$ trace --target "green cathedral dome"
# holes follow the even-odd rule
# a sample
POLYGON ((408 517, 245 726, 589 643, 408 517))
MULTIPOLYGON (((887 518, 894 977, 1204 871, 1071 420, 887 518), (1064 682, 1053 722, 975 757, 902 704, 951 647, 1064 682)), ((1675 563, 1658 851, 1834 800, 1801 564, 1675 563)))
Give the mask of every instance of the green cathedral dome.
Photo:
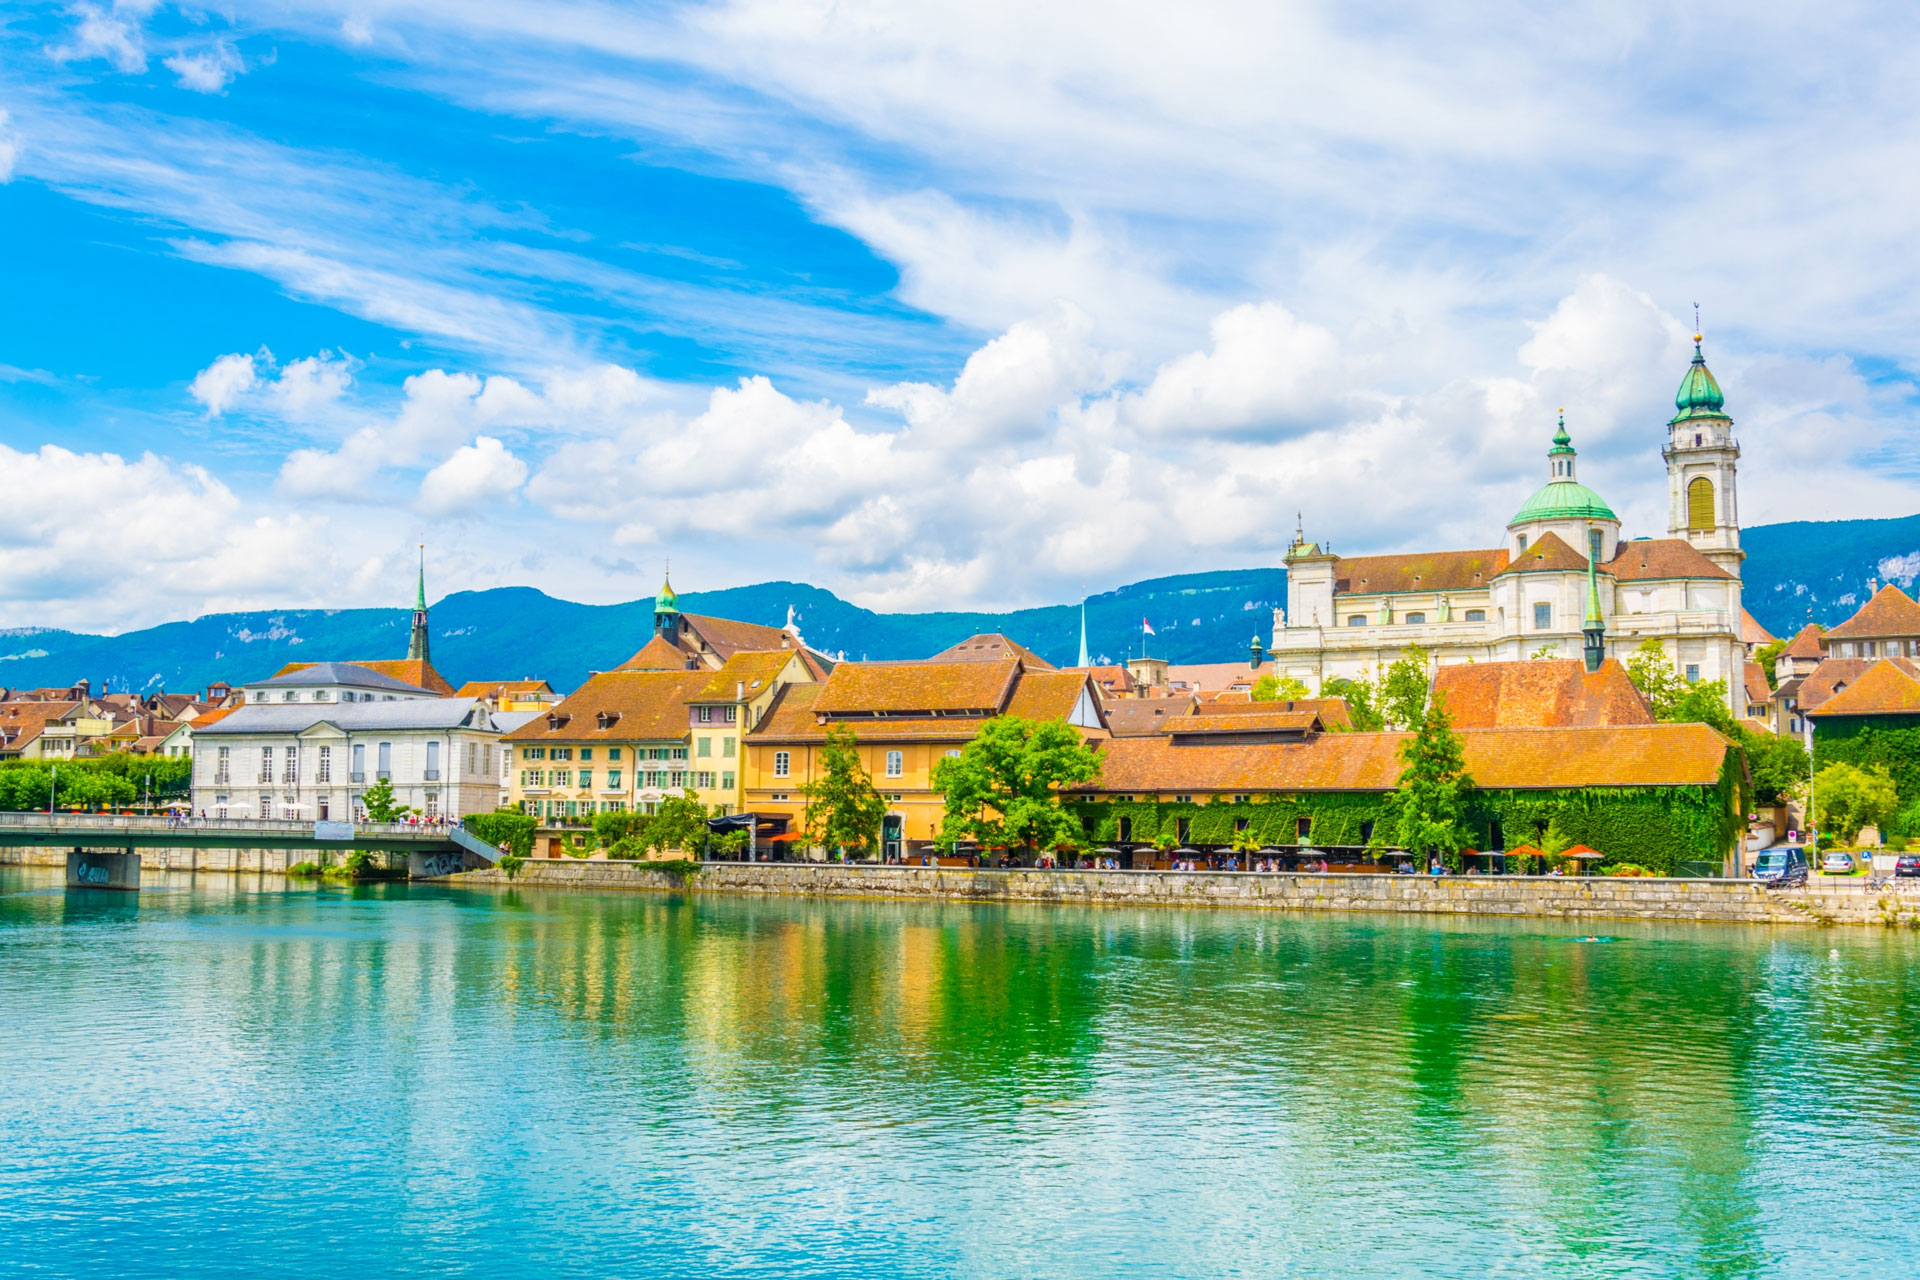
POLYGON ((1537 490, 1510 521, 1509 525, 1527 522, 1572 519, 1594 519, 1618 522, 1618 517, 1597 493, 1577 481, 1567 479, 1551 481, 1537 490))
POLYGON ((1700 341, 1700 336, 1696 334, 1696 351, 1690 366, 1681 383, 1675 398, 1677 412, 1670 424, 1702 418, 1723 417, 1724 395, 1717 381, 1705 364, 1700 341))
POLYGON ((677 614, 679 610, 677 596, 670 584, 670 581, 663 581, 663 585, 656 597, 654 604, 654 614, 677 614))

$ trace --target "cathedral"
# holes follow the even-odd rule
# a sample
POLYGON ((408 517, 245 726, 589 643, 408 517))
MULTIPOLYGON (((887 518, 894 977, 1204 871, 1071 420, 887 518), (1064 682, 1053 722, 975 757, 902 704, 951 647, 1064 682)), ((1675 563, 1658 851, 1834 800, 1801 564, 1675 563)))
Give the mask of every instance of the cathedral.
POLYGON ((1287 554, 1287 608, 1275 611, 1270 657, 1275 673, 1295 677, 1317 692, 1327 679, 1375 674, 1412 644, 1424 646, 1439 664, 1584 656, 1591 669, 1608 657, 1624 658, 1648 638, 1659 639, 1678 671, 1690 680, 1725 680, 1734 715, 1746 714, 1736 466, 1739 450, 1721 389, 1708 368, 1696 333, 1694 358, 1679 388, 1663 451, 1669 477, 1668 536, 1621 539, 1621 521, 1604 500, 1576 478, 1577 455, 1562 417, 1548 453, 1549 478, 1513 515, 1497 548, 1339 558, 1298 534, 1287 554))

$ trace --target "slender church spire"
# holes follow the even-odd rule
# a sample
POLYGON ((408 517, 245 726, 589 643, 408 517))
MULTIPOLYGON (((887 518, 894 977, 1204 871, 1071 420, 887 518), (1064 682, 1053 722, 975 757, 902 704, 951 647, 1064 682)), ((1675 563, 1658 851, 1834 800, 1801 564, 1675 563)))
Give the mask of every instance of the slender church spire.
POLYGON ((419 548, 420 560, 415 602, 407 656, 408 660, 417 660, 430 663, 429 644, 428 613, 424 584, 424 543, 419 548))
POLYGON ((1084 668, 1091 666, 1087 637, 1086 616, 1086 603, 1083 596, 1081 612, 1079 645, 1077 666, 1084 668))
POLYGON ((1587 600, 1583 628, 1585 665, 1589 672, 1597 671, 1605 659, 1604 623, 1597 583, 1595 540, 1590 534, 1587 573, 1587 600))

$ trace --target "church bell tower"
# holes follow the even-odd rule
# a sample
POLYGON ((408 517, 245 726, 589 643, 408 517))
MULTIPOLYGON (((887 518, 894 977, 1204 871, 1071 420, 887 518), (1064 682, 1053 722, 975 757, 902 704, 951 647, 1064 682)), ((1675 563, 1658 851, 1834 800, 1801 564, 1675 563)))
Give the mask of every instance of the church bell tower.
POLYGON ((1669 438, 1662 452, 1668 467, 1670 486, 1669 536, 1686 540, 1717 565, 1738 578, 1744 554, 1740 547, 1736 478, 1739 449, 1719 384, 1707 367, 1702 352, 1702 333, 1695 331, 1695 355, 1675 397, 1676 413, 1669 423, 1669 438))

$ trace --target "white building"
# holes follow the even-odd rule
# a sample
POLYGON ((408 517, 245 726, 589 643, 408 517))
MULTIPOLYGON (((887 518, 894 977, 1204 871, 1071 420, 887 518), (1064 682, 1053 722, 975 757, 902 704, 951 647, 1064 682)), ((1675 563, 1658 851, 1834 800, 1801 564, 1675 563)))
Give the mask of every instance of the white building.
POLYGON ((407 683, 357 664, 328 662, 305 666, 265 680, 248 683, 242 689, 246 706, 305 703, 350 703, 435 698, 441 695, 432 690, 407 683))
POLYGON ((384 778, 392 784, 395 801, 429 816, 459 817, 494 810, 499 804, 502 763, 499 726, 480 701, 470 698, 401 698, 372 701, 357 697, 351 703, 324 699, 293 703, 247 704, 194 734, 193 806, 195 811, 217 816, 339 821, 362 816, 366 789, 384 778))
POLYGON ((1489 549, 1340 558, 1299 536, 1287 554, 1288 605, 1275 613, 1270 654, 1273 672, 1298 678, 1316 693, 1327 679, 1365 677, 1395 660, 1413 643, 1425 647, 1439 664, 1585 655, 1588 631, 1598 637, 1597 657, 1625 657, 1649 637, 1660 641, 1679 672, 1691 680, 1725 680, 1734 715, 1746 715, 1736 468, 1739 451, 1719 386, 1707 369, 1696 334, 1696 355, 1681 385, 1662 451, 1670 477, 1668 537, 1622 540, 1620 520, 1600 496, 1576 480, 1576 454, 1562 419, 1549 453, 1550 476, 1509 521, 1501 545, 1489 549))

